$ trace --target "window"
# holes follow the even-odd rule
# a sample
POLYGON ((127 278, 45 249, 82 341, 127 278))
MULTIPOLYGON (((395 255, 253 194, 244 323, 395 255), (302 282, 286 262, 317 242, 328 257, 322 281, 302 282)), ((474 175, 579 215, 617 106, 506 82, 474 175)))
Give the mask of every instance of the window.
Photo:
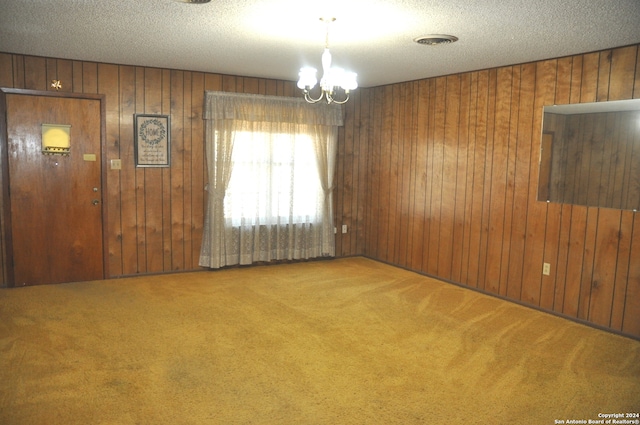
POLYGON ((335 255, 335 238, 333 230, 333 191, 339 126, 344 125, 341 105, 320 103, 311 105, 301 98, 218 92, 205 92, 203 118, 205 122, 205 140, 208 182, 207 209, 203 226, 203 236, 199 265, 214 268, 230 265, 279 260, 305 259, 335 255))
POLYGON ((323 198, 314 150, 313 141, 308 135, 302 134, 292 135, 281 133, 274 134, 244 131, 235 133, 232 157, 232 172, 225 198, 225 211, 226 223, 233 226, 286 224, 319 222, 318 211, 323 198))

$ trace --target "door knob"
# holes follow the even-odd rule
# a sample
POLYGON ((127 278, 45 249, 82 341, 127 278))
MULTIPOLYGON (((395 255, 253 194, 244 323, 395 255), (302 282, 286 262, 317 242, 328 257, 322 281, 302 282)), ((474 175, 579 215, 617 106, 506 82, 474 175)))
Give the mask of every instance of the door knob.
POLYGON ((98 205, 99 204, 99 200, 95 199, 92 201, 93 206, 94 205, 98 205))

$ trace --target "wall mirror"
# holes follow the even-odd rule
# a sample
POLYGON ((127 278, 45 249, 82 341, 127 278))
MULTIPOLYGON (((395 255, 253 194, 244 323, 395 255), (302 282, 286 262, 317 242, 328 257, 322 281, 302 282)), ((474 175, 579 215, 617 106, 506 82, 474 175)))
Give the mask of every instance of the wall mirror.
POLYGON ((619 209, 640 210, 640 99, 565 105, 544 106, 538 194, 538 200, 543 201, 584 205, 619 209))

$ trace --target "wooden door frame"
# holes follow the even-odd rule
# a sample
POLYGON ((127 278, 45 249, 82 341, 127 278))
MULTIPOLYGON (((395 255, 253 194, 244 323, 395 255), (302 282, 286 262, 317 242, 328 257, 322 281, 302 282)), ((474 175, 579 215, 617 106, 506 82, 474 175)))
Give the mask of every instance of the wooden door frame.
POLYGON ((108 232, 106 216, 108 211, 107 204, 107 184, 106 131, 106 96, 102 94, 91 94, 47 91, 9 88, 0 87, 0 182, 1 186, 0 199, 0 249, 2 256, 2 276, 4 284, 0 286, 15 287, 15 281, 11 212, 10 186, 9 175, 7 112, 7 95, 11 94, 65 98, 96 100, 100 102, 100 139, 101 173, 100 178, 102 213, 103 265, 102 278, 108 278, 108 232))

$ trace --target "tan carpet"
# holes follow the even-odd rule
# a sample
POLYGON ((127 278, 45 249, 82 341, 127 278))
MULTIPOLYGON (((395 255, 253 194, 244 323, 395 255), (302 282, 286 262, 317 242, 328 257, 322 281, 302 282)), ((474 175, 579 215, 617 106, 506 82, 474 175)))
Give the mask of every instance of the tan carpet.
POLYGON ((0 424, 447 424, 554 424, 556 420, 597 419, 599 413, 640 412, 640 342, 585 326, 363 258, 351 258, 328 261, 0 290, 0 424))

